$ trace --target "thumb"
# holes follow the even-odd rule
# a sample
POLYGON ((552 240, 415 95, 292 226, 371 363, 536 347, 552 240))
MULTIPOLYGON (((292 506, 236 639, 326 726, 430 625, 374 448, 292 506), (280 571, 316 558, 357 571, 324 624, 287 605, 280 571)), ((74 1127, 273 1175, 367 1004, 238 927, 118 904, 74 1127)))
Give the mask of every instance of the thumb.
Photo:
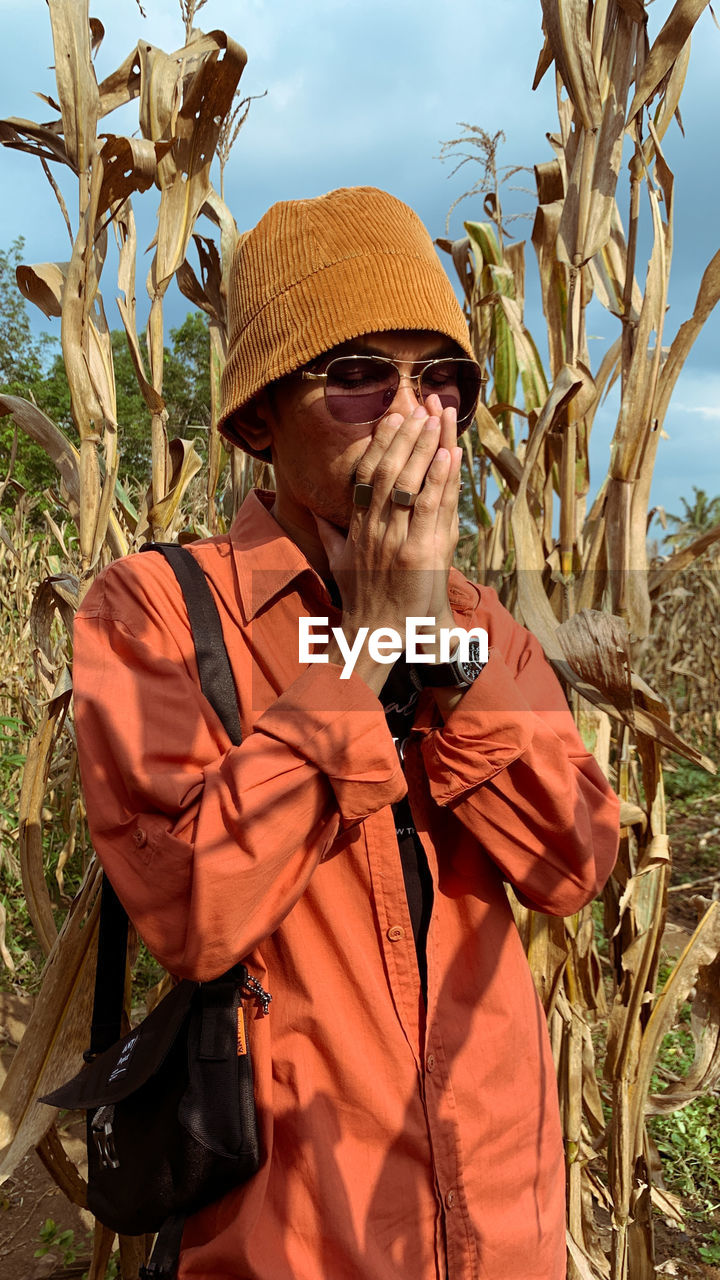
POLYGON ((346 544, 346 534, 324 518, 314 513, 314 517, 319 537, 325 551, 331 572, 338 563, 346 544))

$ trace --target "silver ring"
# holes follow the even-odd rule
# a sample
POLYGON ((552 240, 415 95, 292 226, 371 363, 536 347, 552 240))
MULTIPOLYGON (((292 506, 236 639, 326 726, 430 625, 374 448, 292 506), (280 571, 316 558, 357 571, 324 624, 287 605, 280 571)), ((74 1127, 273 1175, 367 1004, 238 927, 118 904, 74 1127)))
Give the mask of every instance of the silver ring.
POLYGON ((418 494, 414 492, 394 487, 391 493, 391 502, 395 505, 408 509, 414 506, 418 494))
POLYGON ((359 482, 354 485, 353 500, 353 504, 356 508, 363 509, 369 508, 371 503, 373 492, 373 485, 359 482))

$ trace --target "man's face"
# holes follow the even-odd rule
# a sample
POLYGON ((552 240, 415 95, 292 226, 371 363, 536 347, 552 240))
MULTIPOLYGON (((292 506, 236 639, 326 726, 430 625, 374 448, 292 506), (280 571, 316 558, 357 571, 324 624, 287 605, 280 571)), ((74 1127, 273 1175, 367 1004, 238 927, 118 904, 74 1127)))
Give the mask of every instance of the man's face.
MULTIPOLYGON (((257 407, 270 433, 277 492, 275 516, 288 532, 315 531, 314 513, 343 529, 347 529, 351 514, 355 470, 370 442, 378 423, 354 425, 336 421, 326 408, 323 383, 291 375, 263 394, 257 407)), ((415 363, 462 354, 453 342, 445 336, 423 331, 393 331, 361 336, 333 349, 322 362, 323 370, 334 355, 369 354, 387 356, 401 363, 401 373, 411 373, 415 363)), ((401 378, 396 396, 383 414, 399 413, 406 418, 418 404, 413 385, 401 378)))

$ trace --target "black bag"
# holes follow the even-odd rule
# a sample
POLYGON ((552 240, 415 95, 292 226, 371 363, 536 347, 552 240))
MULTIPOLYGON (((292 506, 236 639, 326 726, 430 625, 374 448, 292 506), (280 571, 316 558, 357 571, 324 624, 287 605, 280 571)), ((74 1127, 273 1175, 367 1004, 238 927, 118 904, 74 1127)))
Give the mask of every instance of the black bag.
POLYGON ((143 1022, 90 1063, 74 1079, 41 1100, 58 1107, 87 1111, 88 1207, 102 1223, 123 1235, 157 1232, 169 1216, 196 1211, 255 1174, 260 1161, 251 1064, 244 1021, 243 998, 261 996, 266 1009, 268 999, 241 963, 222 977, 207 983, 180 982, 143 1022))
MULTIPOLYGON (((119 1040, 124 992, 128 919, 106 876, 102 889, 95 996, 90 1048, 84 1056, 88 1064, 76 1077, 41 1100, 57 1107, 87 1110, 88 1204, 97 1219, 122 1235, 160 1232, 151 1262, 142 1273, 148 1278, 175 1277, 184 1218, 250 1178, 259 1168, 260 1150, 243 1001, 255 1000, 267 1014, 270 997, 241 962, 211 983, 180 982, 137 1027, 119 1040)), ((163 553, 180 581, 190 619, 203 692, 215 708, 234 744, 242 741, 234 685, 217 610, 202 569, 181 546, 153 544, 145 548, 163 553)))

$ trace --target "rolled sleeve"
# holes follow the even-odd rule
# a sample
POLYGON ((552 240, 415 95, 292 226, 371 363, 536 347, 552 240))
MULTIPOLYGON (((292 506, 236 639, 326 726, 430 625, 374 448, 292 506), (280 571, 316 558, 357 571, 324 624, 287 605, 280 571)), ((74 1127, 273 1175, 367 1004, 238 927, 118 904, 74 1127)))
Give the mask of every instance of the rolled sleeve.
POLYGON ((310 666, 257 721, 256 730, 283 743, 304 758, 326 776, 334 792, 344 827, 350 826, 403 797, 407 788, 382 707, 374 693, 356 676, 341 680, 341 667, 334 664, 310 666))

